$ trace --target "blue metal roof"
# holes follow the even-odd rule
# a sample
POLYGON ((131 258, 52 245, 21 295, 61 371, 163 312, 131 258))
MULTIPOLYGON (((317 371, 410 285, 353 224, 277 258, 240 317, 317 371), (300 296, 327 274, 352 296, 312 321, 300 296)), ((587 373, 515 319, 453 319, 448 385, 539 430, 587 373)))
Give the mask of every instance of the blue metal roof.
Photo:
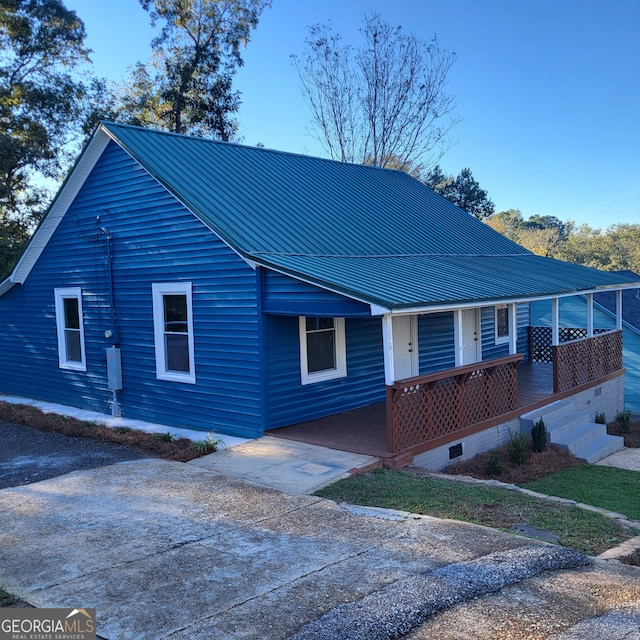
POLYGON ((114 124, 105 123, 102 129, 210 228, 246 259, 370 303, 390 308, 429 306, 477 301, 530 298, 640 283, 630 276, 591 269, 535 256, 446 200, 406 173, 114 124))

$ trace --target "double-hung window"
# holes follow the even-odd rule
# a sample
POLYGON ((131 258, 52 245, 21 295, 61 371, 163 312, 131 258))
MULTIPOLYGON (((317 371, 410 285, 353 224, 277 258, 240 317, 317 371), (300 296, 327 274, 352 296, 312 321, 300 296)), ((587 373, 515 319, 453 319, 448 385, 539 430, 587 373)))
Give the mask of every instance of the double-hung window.
POLYGON ((152 283, 156 368, 157 379, 181 382, 195 383, 194 342, 192 308, 192 290, 191 283, 152 283))
POLYGON ((54 290, 55 309, 58 345, 59 363, 60 368, 73 370, 86 371, 86 364, 82 304, 82 294, 80 288, 63 288, 54 290))
POLYGON ((307 384, 346 376, 345 318, 319 317, 300 317, 299 324, 301 364, 301 384, 307 384))
POLYGON ((509 342, 510 334, 510 329, 509 306, 505 305, 500 305, 495 307, 495 344, 500 344, 509 342))

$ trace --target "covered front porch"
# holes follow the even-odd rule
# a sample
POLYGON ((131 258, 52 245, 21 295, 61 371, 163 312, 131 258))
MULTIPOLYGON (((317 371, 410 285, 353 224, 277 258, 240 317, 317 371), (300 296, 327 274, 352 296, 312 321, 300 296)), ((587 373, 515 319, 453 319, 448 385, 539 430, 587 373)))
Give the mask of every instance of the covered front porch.
MULTIPOLYGON (((334 449, 375 456, 384 459, 393 458, 398 454, 387 450, 387 423, 386 402, 380 402, 375 404, 326 417, 270 431, 270 435, 327 447, 334 449)), ((549 364, 526 362, 518 366, 516 407, 525 412, 542 402, 546 404, 553 395, 553 367, 549 364)))
POLYGON ((524 363, 521 353, 398 381, 388 385, 386 401, 327 417, 275 430, 271 435, 386 459, 413 455, 447 444, 512 420, 535 409, 599 385, 622 374, 622 337, 620 329, 599 332, 591 327, 570 329, 529 327, 529 360, 524 363))

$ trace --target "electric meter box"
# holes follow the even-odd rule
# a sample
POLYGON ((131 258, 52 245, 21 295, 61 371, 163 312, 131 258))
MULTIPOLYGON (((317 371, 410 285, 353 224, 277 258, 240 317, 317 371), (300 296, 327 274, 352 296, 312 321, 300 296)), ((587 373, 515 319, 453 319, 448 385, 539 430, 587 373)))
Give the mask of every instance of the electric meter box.
POLYGON ((122 379, 121 356, 121 352, 120 348, 112 347, 106 349, 107 369, 107 375, 108 389, 112 391, 118 391, 122 389, 122 379))

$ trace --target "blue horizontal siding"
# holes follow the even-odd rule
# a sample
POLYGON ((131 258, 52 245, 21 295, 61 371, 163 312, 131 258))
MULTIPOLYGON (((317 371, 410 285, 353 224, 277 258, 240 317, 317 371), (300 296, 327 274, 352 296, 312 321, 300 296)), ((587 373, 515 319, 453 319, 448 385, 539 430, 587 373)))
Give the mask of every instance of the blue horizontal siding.
POLYGON ((263 423, 257 281, 253 270, 112 142, 100 158, 24 285, 15 287, 0 300, 2 362, 0 380, 0 391, 104 412, 109 411, 111 394, 107 389, 104 330, 111 325, 106 240, 97 230, 107 227, 112 236, 114 296, 122 349, 123 389, 119 394, 123 416, 175 426, 217 431, 250 437, 263 433, 263 423), (156 282, 188 282, 192 282, 196 385, 156 380, 151 283, 156 282), (54 286, 82 288, 87 364, 86 373, 59 369, 54 308, 54 286))
POLYGON ((268 395, 267 408, 267 429, 298 423, 364 406, 384 400, 385 390, 381 322, 380 318, 362 319, 346 318, 347 377, 305 385, 301 383, 298 317, 265 316, 265 348, 268 376, 266 383, 268 395))
POLYGON ((452 368, 455 366, 454 329, 453 312, 444 312, 419 316, 418 326, 419 348, 419 369, 421 374, 452 368))
MULTIPOLYGON (((482 307, 481 314, 482 348, 483 360, 488 360, 509 355, 509 347, 508 343, 495 344, 495 307, 482 307)), ((525 360, 527 360, 529 351, 528 338, 529 314, 529 303, 516 304, 517 326, 517 352, 525 355, 525 360)))
POLYGON ((262 308, 265 313, 305 316, 338 317, 370 317, 371 313, 369 305, 273 271, 262 270, 262 308))

